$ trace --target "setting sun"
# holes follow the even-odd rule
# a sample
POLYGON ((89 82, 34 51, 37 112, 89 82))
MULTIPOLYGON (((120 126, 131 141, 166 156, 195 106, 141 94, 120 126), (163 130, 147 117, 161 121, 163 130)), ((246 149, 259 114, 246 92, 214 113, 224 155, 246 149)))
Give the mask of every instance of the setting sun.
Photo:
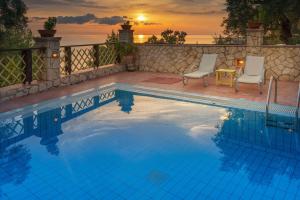
POLYGON ((144 15, 139 15, 137 18, 138 21, 140 22, 144 22, 146 19, 144 15))

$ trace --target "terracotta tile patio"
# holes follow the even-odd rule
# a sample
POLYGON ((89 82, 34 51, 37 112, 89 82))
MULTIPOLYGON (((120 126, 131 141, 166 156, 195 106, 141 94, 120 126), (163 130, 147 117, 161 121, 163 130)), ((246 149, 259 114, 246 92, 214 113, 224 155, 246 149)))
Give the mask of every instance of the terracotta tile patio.
MULTIPOLYGON (((261 96, 256 85, 240 85, 240 92, 236 93, 233 88, 226 86, 215 86, 215 80, 212 76, 208 81, 210 86, 206 87, 203 87, 202 80, 190 80, 187 86, 183 86, 180 75, 165 73, 135 72, 123 72, 101 78, 88 81, 78 84, 59 88, 55 88, 45 92, 28 96, 17 98, 0 104, 0 112, 3 112, 22 107, 28 105, 38 103, 47 100, 67 95, 92 88, 98 86, 115 82, 133 84, 150 87, 180 91, 190 92, 208 95, 242 99, 262 102, 266 101, 268 82, 263 87, 264 92, 261 96)), ((278 103, 286 105, 296 105, 296 100, 298 88, 298 82, 279 81, 278 86, 278 103)))

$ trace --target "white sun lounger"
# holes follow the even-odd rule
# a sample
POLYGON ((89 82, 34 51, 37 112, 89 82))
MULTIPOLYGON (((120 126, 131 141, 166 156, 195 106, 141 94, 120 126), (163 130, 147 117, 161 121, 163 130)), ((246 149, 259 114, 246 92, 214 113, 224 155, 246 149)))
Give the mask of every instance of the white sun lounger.
POLYGON ((262 94, 262 86, 264 82, 264 57, 252 56, 247 56, 246 59, 246 63, 243 75, 241 71, 240 71, 235 83, 235 89, 237 93, 239 89, 239 83, 256 84, 258 84, 260 94, 262 94))
POLYGON ((204 77, 206 77, 215 72, 215 67, 218 54, 203 54, 198 70, 190 73, 187 73, 183 74, 183 84, 186 85, 189 78, 195 79, 199 79, 203 78, 203 82, 204 86, 208 86, 208 84, 204 77))

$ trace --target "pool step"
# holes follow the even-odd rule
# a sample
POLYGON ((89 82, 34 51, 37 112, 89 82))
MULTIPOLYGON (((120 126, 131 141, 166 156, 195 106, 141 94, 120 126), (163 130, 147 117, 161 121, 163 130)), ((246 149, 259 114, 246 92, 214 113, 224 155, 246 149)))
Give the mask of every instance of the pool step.
POLYGON ((266 126, 269 126, 279 128, 290 130, 290 129, 294 130, 295 128, 295 122, 285 121, 279 121, 274 119, 270 119, 270 118, 266 120, 266 126))

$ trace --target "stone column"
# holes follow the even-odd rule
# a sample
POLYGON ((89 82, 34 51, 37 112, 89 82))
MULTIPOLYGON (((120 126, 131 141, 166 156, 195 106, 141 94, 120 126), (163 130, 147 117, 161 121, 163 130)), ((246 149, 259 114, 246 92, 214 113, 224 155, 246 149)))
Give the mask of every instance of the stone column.
POLYGON ((40 48, 42 47, 46 48, 45 51, 45 65, 41 79, 41 80, 48 81, 52 81, 54 86, 55 86, 59 85, 60 79, 60 56, 59 52, 60 44, 61 37, 47 37, 43 38, 41 37, 37 37, 35 38, 34 39, 36 48, 40 48))
POLYGON ((132 43, 134 42, 134 38, 133 36, 134 30, 119 30, 119 38, 120 42, 128 43, 132 43))
POLYGON ((258 28, 260 29, 247 29, 246 40, 247 47, 248 46, 259 46, 263 45, 263 43, 264 29, 262 28, 258 28))

